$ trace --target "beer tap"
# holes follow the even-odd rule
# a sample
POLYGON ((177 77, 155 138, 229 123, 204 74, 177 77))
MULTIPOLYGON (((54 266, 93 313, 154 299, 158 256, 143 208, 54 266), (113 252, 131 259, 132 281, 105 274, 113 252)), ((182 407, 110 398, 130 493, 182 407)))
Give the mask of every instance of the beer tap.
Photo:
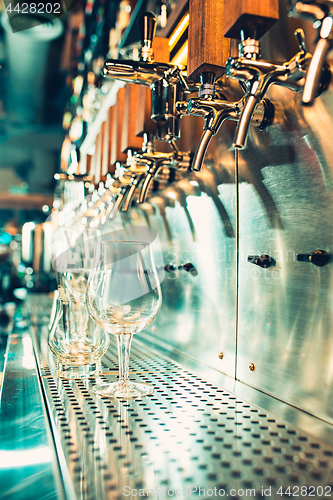
POLYGON ((212 137, 217 133, 222 123, 227 119, 236 120, 239 113, 238 102, 228 102, 223 95, 221 100, 215 92, 215 74, 207 72, 200 74, 200 87, 198 97, 191 98, 185 103, 178 103, 178 109, 185 114, 190 114, 204 118, 203 133, 196 149, 191 169, 193 171, 201 171, 203 160, 212 137))
POLYGON ((144 174, 132 173, 132 175, 130 183, 127 187, 126 197, 125 195, 124 197, 124 201, 122 205, 121 209, 123 212, 127 212, 131 206, 135 191, 141 183, 144 177, 144 174))
POLYGON ((161 141, 170 142, 177 140, 180 136, 180 119, 181 117, 176 108, 176 102, 182 100, 184 92, 189 92, 190 90, 182 72, 185 68, 167 63, 154 62, 152 44, 156 26, 156 19, 152 13, 147 12, 143 16, 140 24, 141 34, 141 56, 139 61, 112 59, 107 59, 104 65, 103 72, 103 76, 127 82, 151 87, 151 118, 156 121, 157 127, 157 139, 161 141))
POLYGON ((289 14, 293 16, 308 19, 313 21, 318 33, 318 40, 308 70, 303 90, 302 101, 303 105, 312 105, 316 96, 326 90, 330 82, 331 76, 331 72, 326 61, 327 54, 333 45, 333 0, 289 0, 290 10, 289 14))
POLYGON ((154 145, 154 138, 149 138, 146 133, 142 153, 137 153, 128 157, 127 166, 129 167, 127 171, 131 178, 127 193, 126 200, 123 205, 123 211, 127 211, 131 205, 134 194, 137 188, 141 186, 138 202, 143 204, 146 200, 151 183, 166 168, 180 170, 189 170, 191 162, 192 156, 191 152, 185 153, 179 152, 174 142, 170 143, 174 150, 170 153, 156 152, 154 145))
POLYGON ((162 170, 166 167, 178 170, 189 171, 192 159, 192 155, 190 152, 184 153, 179 151, 174 142, 170 143, 173 148, 173 151, 169 153, 162 153, 153 151, 145 153, 142 155, 148 163, 149 167, 143 181, 139 197, 139 203, 144 203, 146 200, 150 185, 153 180, 159 173, 162 170))
POLYGON ((231 78, 239 80, 242 86, 246 89, 245 104, 241 113, 236 131, 236 138, 234 144, 235 148, 244 148, 249 126, 252 117, 255 109, 258 104, 264 97, 269 87, 274 84, 286 87, 297 92, 302 91, 303 85, 299 82, 305 77, 312 56, 306 50, 303 30, 299 29, 295 31, 300 50, 293 58, 286 62, 282 63, 275 63, 260 59, 260 45, 255 36, 256 32, 255 28, 245 30, 241 30, 241 42, 239 48, 240 53, 238 58, 229 58, 226 65, 226 75, 231 78))
POLYGON ((112 185, 112 192, 115 198, 112 208, 109 214, 110 219, 114 218, 119 211, 120 211, 123 204, 126 199, 126 196, 129 189, 132 177, 125 172, 125 167, 119 163, 116 165, 116 170, 114 175, 114 179, 112 185))
MULTIPOLYGON (((182 114, 190 114, 196 116, 202 117, 204 121, 203 133, 196 149, 191 167, 191 170, 197 172, 201 170, 204 158, 208 147, 213 136, 217 134, 222 124, 226 120, 230 120, 237 121, 245 104, 245 97, 236 102, 227 101, 225 96, 220 94, 215 90, 214 73, 202 73, 200 76, 200 85, 198 97, 191 98, 186 102, 177 102, 178 111, 182 114)), ((258 106, 251 119, 254 124, 262 130, 272 123, 274 116, 274 107, 268 99, 264 99, 258 106)))
MULTIPOLYGON (((138 160, 140 155, 137 154, 133 155, 129 152, 127 160, 127 170, 125 175, 130 178, 129 184, 128 184, 122 205, 121 209, 123 212, 127 212, 131 206, 132 202, 135 192, 140 185, 144 178, 146 174, 148 168, 146 162, 138 160)), ((143 147, 144 150, 144 144, 143 147)))

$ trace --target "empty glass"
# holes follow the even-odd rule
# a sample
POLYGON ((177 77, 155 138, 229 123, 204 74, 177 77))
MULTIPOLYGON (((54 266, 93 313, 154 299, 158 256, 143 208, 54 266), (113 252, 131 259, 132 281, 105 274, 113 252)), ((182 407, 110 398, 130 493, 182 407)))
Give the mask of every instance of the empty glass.
POLYGON ((87 293, 87 302, 89 312, 96 324, 109 333, 115 335, 118 349, 119 367, 119 382, 98 384, 94 387, 94 391, 101 395, 127 399, 139 397, 153 393, 153 386, 146 384, 129 381, 129 354, 133 334, 141 331, 149 325, 156 317, 160 309, 162 300, 160 283, 153 257, 152 244, 136 241, 101 241, 96 246, 94 262, 89 278, 87 293))
POLYGON ((49 345, 52 352, 56 355, 58 362, 59 375, 68 378, 91 376, 97 373, 97 362, 107 349, 109 340, 107 335, 93 322, 88 313, 86 305, 86 292, 88 281, 88 276, 91 269, 94 245, 100 236, 97 231, 92 232, 87 230, 82 233, 71 231, 70 235, 65 232, 58 246, 58 254, 54 262, 58 279, 58 290, 59 296, 57 300, 54 320, 50 328, 49 345))
POLYGON ((86 307, 82 307, 81 301, 62 290, 56 302, 56 306, 49 334, 49 346, 53 354, 56 356, 58 364, 58 376, 66 378, 83 378, 97 375, 98 371, 98 362, 101 357, 107 350, 109 341, 108 335, 93 322, 89 315, 86 307))

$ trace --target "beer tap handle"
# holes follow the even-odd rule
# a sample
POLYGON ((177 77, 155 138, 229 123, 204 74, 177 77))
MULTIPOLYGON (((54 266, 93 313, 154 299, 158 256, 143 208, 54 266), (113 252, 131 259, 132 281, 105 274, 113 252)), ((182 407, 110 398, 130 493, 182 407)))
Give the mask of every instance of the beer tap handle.
POLYGON ((156 29, 156 19, 154 15, 150 12, 145 12, 140 19, 139 26, 140 30, 141 46, 141 60, 145 62, 153 62, 154 58, 153 50, 152 46, 155 33, 156 29))
POLYGON ((300 51, 304 56, 308 51, 306 47, 306 41, 305 37, 304 32, 303 30, 299 28, 300 29, 296 29, 295 33, 294 33, 299 47, 300 51))
POLYGON ((191 93, 191 92, 196 90, 196 88, 191 90, 185 77, 182 72, 181 68, 177 66, 173 66, 166 71, 164 75, 164 78, 168 81, 173 78, 177 77, 182 88, 185 93, 191 93))

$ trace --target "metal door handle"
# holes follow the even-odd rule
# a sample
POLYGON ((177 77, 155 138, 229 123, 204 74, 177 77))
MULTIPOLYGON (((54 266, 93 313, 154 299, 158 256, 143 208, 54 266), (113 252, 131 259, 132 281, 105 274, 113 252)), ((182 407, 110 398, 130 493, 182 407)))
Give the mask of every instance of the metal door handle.
POLYGON ((174 272, 178 269, 179 270, 184 270, 188 272, 193 276, 197 276, 198 274, 198 272, 194 265, 191 263, 187 263, 176 267, 171 263, 164 265, 164 270, 167 272, 174 272))
POLYGON ((196 276, 198 275, 198 272, 194 265, 191 263, 187 263, 177 267, 179 270, 183 270, 182 269, 190 273, 191 275, 196 276))
POLYGON ((270 268, 268 267, 273 266, 277 263, 276 262, 273 258, 268 255, 264 254, 263 254, 259 256, 257 255, 249 255, 246 260, 250 263, 257 265, 262 268, 265 269, 270 268))
POLYGON ((319 267, 321 267, 325 265, 329 262, 330 258, 328 254, 323 250, 317 250, 310 254, 297 254, 296 259, 297 257, 297 261, 305 262, 309 262, 319 267))

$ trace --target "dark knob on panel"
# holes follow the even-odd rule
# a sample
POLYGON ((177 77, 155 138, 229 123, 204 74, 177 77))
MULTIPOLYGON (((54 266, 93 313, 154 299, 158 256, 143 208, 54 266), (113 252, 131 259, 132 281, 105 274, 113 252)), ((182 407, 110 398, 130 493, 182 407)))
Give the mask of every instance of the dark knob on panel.
POLYGON ((179 270, 184 270, 190 273, 191 275, 196 276, 198 275, 198 271, 197 270, 192 263, 187 263, 178 267, 179 270))
POLYGON ((248 256, 247 261, 256 265, 264 269, 266 269, 273 265, 275 265, 276 261, 273 258, 268 255, 264 254, 263 254, 259 256, 248 256))
POLYGON ((143 45, 145 41, 150 41, 152 44, 156 28, 156 19, 154 15, 150 12, 145 12, 140 19, 139 25, 140 27, 140 35, 143 45))
POLYGON ((172 263, 168 263, 170 264, 166 264, 164 267, 164 270, 167 272, 173 272, 177 270, 177 269, 172 263))
POLYGON ((328 254, 323 250, 317 250, 310 254, 297 254, 297 261, 306 262, 310 262, 315 265, 319 267, 321 267, 325 265, 329 262, 330 258, 328 254))

